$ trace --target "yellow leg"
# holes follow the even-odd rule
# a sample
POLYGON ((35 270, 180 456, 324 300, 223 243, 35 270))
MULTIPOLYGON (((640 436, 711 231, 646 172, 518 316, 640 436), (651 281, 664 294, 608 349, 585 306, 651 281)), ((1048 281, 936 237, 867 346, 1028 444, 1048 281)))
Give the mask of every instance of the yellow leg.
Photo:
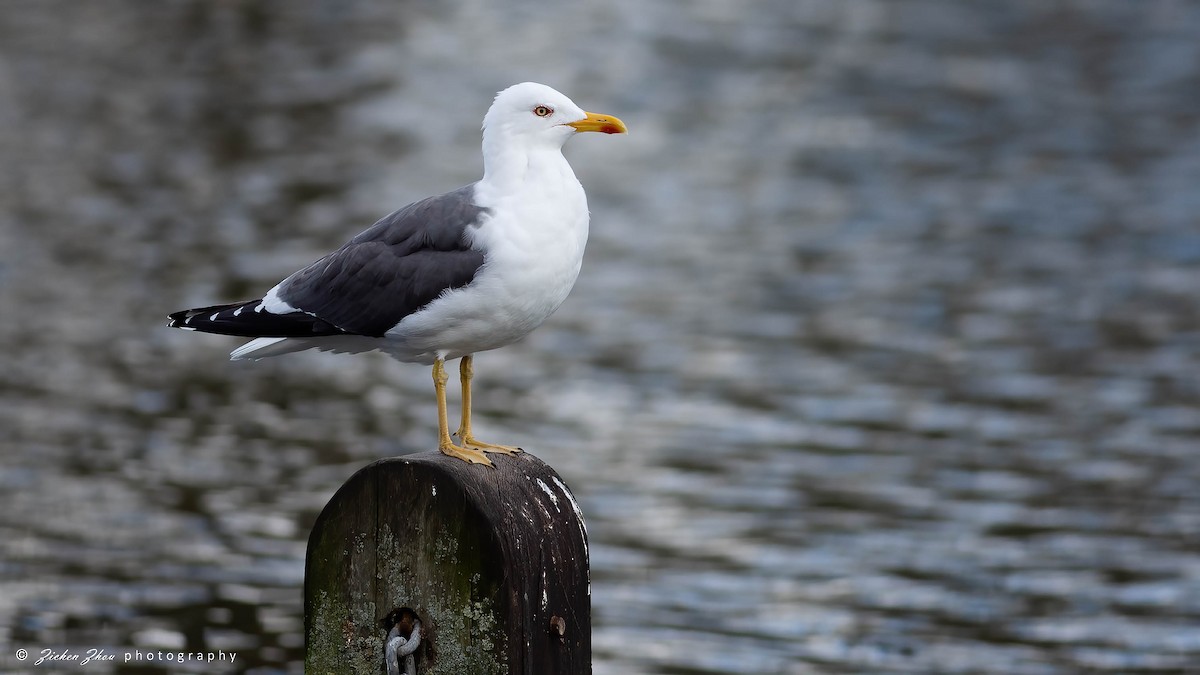
POLYGON ((491 467, 492 463, 480 449, 458 446, 453 443, 448 430, 448 416, 446 398, 446 383, 448 379, 444 366, 444 361, 438 357, 433 364, 433 377, 437 402, 439 429, 439 450, 443 453, 470 463, 486 464, 491 467))
POLYGON ((475 439, 471 430, 471 380, 473 376, 473 359, 471 355, 463 356, 460 362, 460 379, 462 390, 462 409, 460 426, 456 434, 466 448, 479 450, 486 452, 512 455, 522 452, 520 448, 481 442, 475 439))

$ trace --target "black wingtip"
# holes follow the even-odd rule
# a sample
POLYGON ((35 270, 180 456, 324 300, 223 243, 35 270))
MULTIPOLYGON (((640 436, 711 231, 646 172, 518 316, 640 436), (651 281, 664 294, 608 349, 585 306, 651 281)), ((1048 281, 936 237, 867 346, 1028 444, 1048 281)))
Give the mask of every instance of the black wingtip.
POLYGON ((299 311, 278 315, 267 312, 257 311, 262 301, 258 299, 244 302, 183 310, 168 315, 168 327, 191 331, 246 337, 319 337, 348 334, 346 332, 312 315, 299 311))
POLYGON ((169 321, 167 325, 168 327, 177 328, 182 328, 189 314, 195 310, 182 310, 169 314, 167 318, 169 321))

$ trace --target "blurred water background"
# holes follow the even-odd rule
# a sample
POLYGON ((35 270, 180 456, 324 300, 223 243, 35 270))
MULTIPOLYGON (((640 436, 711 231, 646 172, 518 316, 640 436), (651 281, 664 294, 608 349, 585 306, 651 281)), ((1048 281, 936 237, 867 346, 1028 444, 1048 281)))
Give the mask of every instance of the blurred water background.
POLYGON ((371 356, 303 355, 252 364, 224 360, 238 340, 166 330, 164 315, 181 308, 253 297, 398 206, 479 178, 479 123, 495 90, 533 78, 629 123, 629 137, 580 136, 567 149, 594 213, 588 258, 572 297, 547 325, 519 345, 477 358, 477 426, 483 438, 521 444, 556 467, 576 493, 591 526, 596 673, 1200 673, 1200 5, 1194 2, 877 0, 615 0, 601 3, 182 0, 155 3, 6 0, 0 16, 0 670, 20 671, 13 649, 73 644, 238 652, 237 671, 301 672, 303 652, 301 593, 306 535, 318 512, 342 481, 373 459, 435 447, 435 414, 428 370, 371 356))

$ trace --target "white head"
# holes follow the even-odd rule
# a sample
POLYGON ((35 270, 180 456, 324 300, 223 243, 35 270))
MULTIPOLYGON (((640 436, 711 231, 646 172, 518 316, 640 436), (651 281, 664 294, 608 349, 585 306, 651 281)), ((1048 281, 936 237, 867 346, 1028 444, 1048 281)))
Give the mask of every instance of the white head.
POLYGON ((626 133, 625 125, 616 117, 585 112, 563 94, 545 85, 530 82, 514 85, 498 93, 483 122, 484 149, 485 157, 518 148, 527 152, 544 148, 559 150, 567 139, 579 132, 596 131, 607 133, 626 133))

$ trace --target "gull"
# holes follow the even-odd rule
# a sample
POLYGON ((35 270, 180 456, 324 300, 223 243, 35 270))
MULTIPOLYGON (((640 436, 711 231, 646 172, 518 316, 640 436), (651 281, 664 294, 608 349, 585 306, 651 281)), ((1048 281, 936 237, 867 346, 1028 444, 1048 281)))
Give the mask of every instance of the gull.
POLYGON ((311 349, 343 353, 379 350, 403 362, 431 365, 438 413, 439 451, 467 462, 493 466, 486 453, 516 454, 521 448, 482 442, 474 437, 471 422, 471 384, 474 354, 517 342, 543 323, 565 301, 580 271, 589 228, 589 213, 583 188, 562 153, 564 143, 578 132, 626 133, 626 125, 615 116, 586 112, 564 95, 546 85, 525 82, 500 91, 484 117, 482 147, 484 174, 479 181, 440 195, 417 201, 389 214, 333 252, 287 277, 258 299, 179 311, 169 315, 171 328, 255 338, 231 352, 231 360, 254 360, 311 349), (463 406, 455 444, 448 430, 445 363, 458 358, 463 406))

